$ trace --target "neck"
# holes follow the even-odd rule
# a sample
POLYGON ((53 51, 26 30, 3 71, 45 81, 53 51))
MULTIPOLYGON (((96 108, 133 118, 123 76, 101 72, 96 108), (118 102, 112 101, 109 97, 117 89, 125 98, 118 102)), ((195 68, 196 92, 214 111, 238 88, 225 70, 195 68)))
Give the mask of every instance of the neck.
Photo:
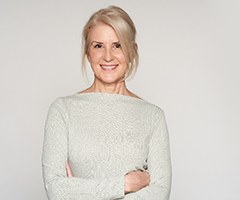
POLYGON ((124 80, 121 80, 115 83, 109 83, 103 82, 100 80, 95 78, 93 84, 86 90, 89 92, 103 92, 112 93, 121 94, 125 95, 129 93, 129 91, 126 86, 126 84, 124 80))

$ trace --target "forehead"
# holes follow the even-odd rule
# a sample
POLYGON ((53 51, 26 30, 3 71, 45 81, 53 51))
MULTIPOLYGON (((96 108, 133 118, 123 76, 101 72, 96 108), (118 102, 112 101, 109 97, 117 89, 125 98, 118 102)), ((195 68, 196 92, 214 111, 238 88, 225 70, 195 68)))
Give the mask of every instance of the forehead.
POLYGON ((106 43, 110 42, 115 42, 119 40, 116 33, 112 27, 103 23, 98 23, 92 27, 91 28, 89 32, 89 38, 90 42, 93 41, 103 42, 106 43))

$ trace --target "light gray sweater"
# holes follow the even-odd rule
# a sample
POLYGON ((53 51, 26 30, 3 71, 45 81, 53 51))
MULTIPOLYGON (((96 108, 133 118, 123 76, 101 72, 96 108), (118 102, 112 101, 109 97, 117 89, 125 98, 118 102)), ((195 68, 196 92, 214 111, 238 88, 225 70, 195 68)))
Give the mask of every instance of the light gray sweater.
POLYGON ((42 157, 43 178, 47 195, 49 200, 112 200, 116 199, 135 200, 168 200, 169 198, 171 183, 171 163, 168 133, 164 113, 159 107, 142 99, 124 95, 111 93, 91 92, 93 93, 82 93, 58 98, 53 102, 49 108, 45 126, 44 142, 43 146, 42 157), (147 165, 151 180, 150 185, 134 193, 124 194, 124 175, 130 171, 142 168, 147 165), (67 161, 70 165, 73 173, 73 177, 67 177, 66 170, 66 165, 67 161))

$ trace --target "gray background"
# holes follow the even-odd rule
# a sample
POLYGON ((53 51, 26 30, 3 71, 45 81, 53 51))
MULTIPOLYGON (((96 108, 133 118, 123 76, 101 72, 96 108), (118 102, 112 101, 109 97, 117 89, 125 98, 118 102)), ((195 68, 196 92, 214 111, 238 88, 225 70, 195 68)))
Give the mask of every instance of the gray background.
POLYGON ((89 87, 82 79, 80 67, 81 39, 80 35, 83 25, 92 13, 98 9, 111 4, 120 5, 130 14, 137 27, 138 33, 137 39, 140 51, 140 65, 137 74, 131 81, 127 82, 128 88, 143 98, 161 107, 166 113, 171 143, 171 149, 173 169, 173 179, 171 200, 240 200, 240 194, 239 186, 240 180, 240 119, 239 115, 240 111, 239 49, 240 43, 239 37, 240 1, 228 0, 177 0, 133 1, 127 0, 117 1, 45 0, 40 1, 28 0, 8 0, 0 2, 0 89, 1 93, 0 104, 1 117, 0 124, 0 154, 1 158, 0 199, 15 200, 46 200, 42 179, 41 160, 41 151, 43 139, 43 130, 48 107, 53 100, 58 97, 72 94, 89 87))

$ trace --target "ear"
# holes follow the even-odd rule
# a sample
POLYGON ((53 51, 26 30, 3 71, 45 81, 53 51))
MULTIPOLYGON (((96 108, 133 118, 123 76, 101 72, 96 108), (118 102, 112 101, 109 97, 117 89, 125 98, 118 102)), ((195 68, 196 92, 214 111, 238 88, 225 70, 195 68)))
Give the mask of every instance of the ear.
POLYGON ((137 53, 138 50, 138 46, 137 43, 134 43, 134 49, 137 53))

